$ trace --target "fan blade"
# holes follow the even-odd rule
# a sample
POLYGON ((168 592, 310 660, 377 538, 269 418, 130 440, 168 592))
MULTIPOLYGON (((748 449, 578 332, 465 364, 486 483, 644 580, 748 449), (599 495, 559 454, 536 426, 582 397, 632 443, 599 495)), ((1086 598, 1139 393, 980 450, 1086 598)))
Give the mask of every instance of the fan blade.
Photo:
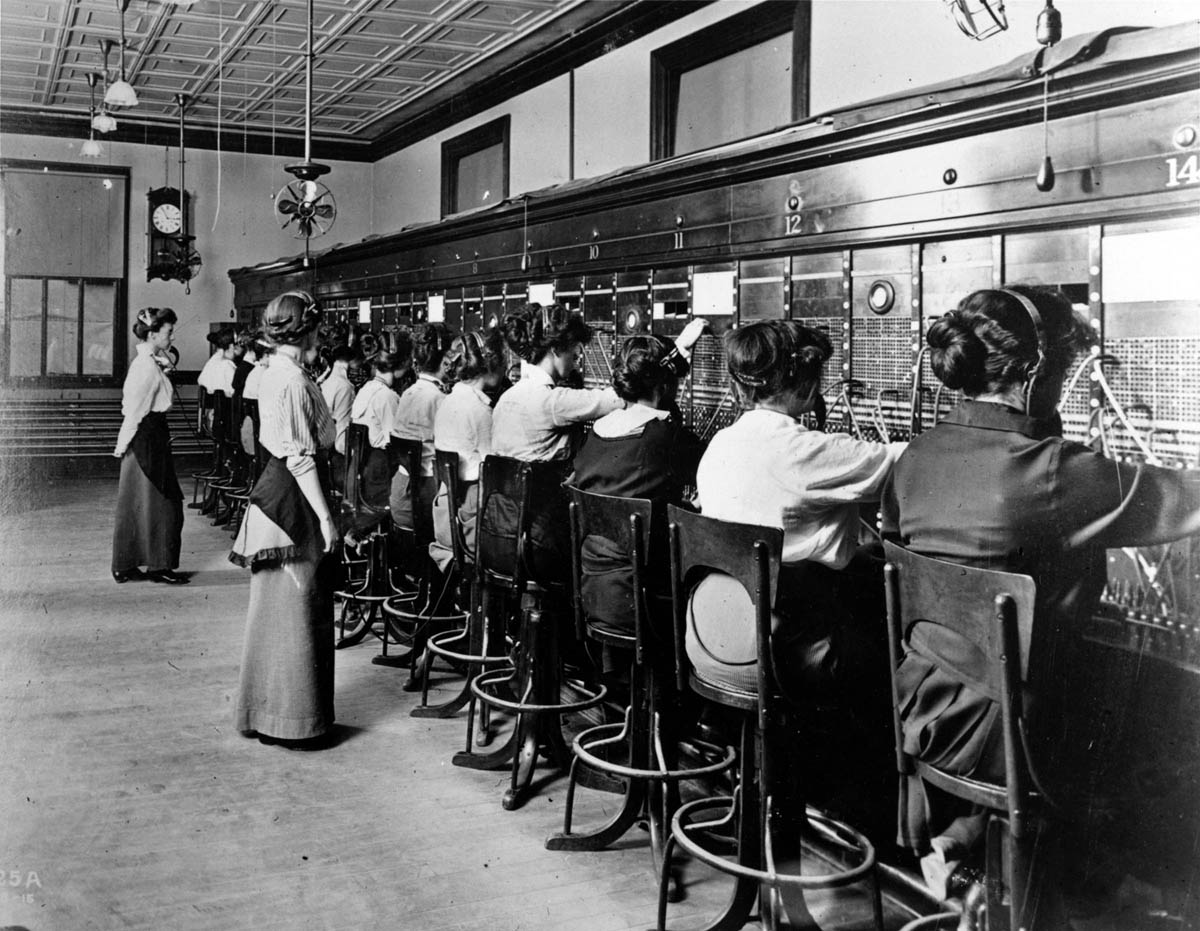
POLYGON ((284 215, 290 215, 294 214, 298 211, 299 207, 297 202, 290 200, 282 200, 277 203, 276 207, 279 212, 284 215))
POLYGON ((333 217, 336 209, 331 205, 318 205, 314 207, 314 216, 325 219, 329 219, 333 217))
POLYGON ((313 232, 311 219, 305 218, 301 218, 298 223, 298 229, 305 239, 311 238, 313 232))

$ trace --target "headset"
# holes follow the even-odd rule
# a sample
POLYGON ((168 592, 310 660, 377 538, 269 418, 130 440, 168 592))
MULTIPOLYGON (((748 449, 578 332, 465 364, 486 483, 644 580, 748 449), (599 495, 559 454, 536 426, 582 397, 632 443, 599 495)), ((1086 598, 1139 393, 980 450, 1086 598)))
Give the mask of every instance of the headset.
POLYGON ((1026 312, 1033 325, 1037 342, 1037 357, 1033 364, 1026 371, 1027 380, 1025 388, 1025 403, 1026 413, 1033 416, 1030 408, 1034 385, 1045 369, 1047 344, 1043 320, 1040 313, 1032 301, 1026 296, 1014 290, 1002 288, 999 291, 1015 299, 1026 312))

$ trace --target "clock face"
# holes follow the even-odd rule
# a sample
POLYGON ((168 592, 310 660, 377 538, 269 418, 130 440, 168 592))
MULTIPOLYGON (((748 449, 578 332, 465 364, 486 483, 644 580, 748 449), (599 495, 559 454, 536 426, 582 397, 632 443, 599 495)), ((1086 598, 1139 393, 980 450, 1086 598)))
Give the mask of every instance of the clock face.
POLYGON ((156 207, 152 214, 152 222, 156 230, 165 234, 172 234, 177 233, 181 230, 182 222, 182 213, 177 204, 165 203, 156 207))

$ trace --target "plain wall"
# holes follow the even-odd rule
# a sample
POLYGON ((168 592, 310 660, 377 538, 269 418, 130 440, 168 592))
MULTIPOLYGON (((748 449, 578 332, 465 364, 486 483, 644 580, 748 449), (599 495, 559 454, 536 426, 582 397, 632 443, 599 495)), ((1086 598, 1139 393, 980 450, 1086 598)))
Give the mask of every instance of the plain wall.
MULTIPOLYGON (((558 78, 375 163, 376 232, 383 233, 440 219, 440 143, 505 113, 512 114, 510 197, 568 179, 593 177, 650 161, 650 67, 652 51, 754 6, 747 0, 719 0, 650 34, 575 69, 574 166, 570 162, 568 131, 571 121, 566 77, 558 78)), ((1044 0, 1008 0, 1009 30, 980 42, 961 35, 945 3, 928 0, 813 0, 809 108, 813 114, 990 68, 1036 49, 1035 27, 1044 0)), ((1062 9, 1065 38, 1119 25, 1162 26, 1197 19, 1196 0, 1076 0, 1062 9)))
MULTIPOLYGON (((293 239, 275 219, 273 203, 276 192, 294 178, 282 168, 296 159, 225 151, 218 156, 216 151, 187 150, 184 182, 192 197, 192 232, 203 263, 186 292, 184 283, 160 280, 146 281, 148 189, 179 184, 178 149, 101 140, 104 154, 100 159, 82 158, 78 152, 83 139, 4 134, 0 139, 0 154, 9 159, 25 159, 93 167, 129 167, 129 191, 127 328, 140 307, 171 306, 179 317, 176 341, 183 369, 200 369, 210 352, 206 338, 210 323, 231 320, 234 290, 227 271, 303 252, 303 241, 293 239)), ((322 179, 333 192, 339 212, 334 226, 328 235, 311 240, 313 250, 359 240, 371 232, 371 164, 330 161, 333 171, 322 179)), ((131 355, 135 340, 127 333, 131 355)))

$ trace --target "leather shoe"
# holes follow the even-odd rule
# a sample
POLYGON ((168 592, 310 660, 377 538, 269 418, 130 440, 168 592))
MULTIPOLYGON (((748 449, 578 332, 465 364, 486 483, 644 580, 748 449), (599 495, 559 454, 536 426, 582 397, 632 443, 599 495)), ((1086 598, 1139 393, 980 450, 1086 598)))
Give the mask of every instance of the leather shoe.
POLYGON ((113 580, 118 584, 122 584, 129 581, 138 581, 142 580, 146 577, 139 568, 128 569, 130 570, 118 571, 112 571, 113 580))
POLYGON ((175 572, 169 569, 163 569, 146 573, 146 577, 152 582, 175 585, 188 584, 190 580, 186 577, 175 572))

